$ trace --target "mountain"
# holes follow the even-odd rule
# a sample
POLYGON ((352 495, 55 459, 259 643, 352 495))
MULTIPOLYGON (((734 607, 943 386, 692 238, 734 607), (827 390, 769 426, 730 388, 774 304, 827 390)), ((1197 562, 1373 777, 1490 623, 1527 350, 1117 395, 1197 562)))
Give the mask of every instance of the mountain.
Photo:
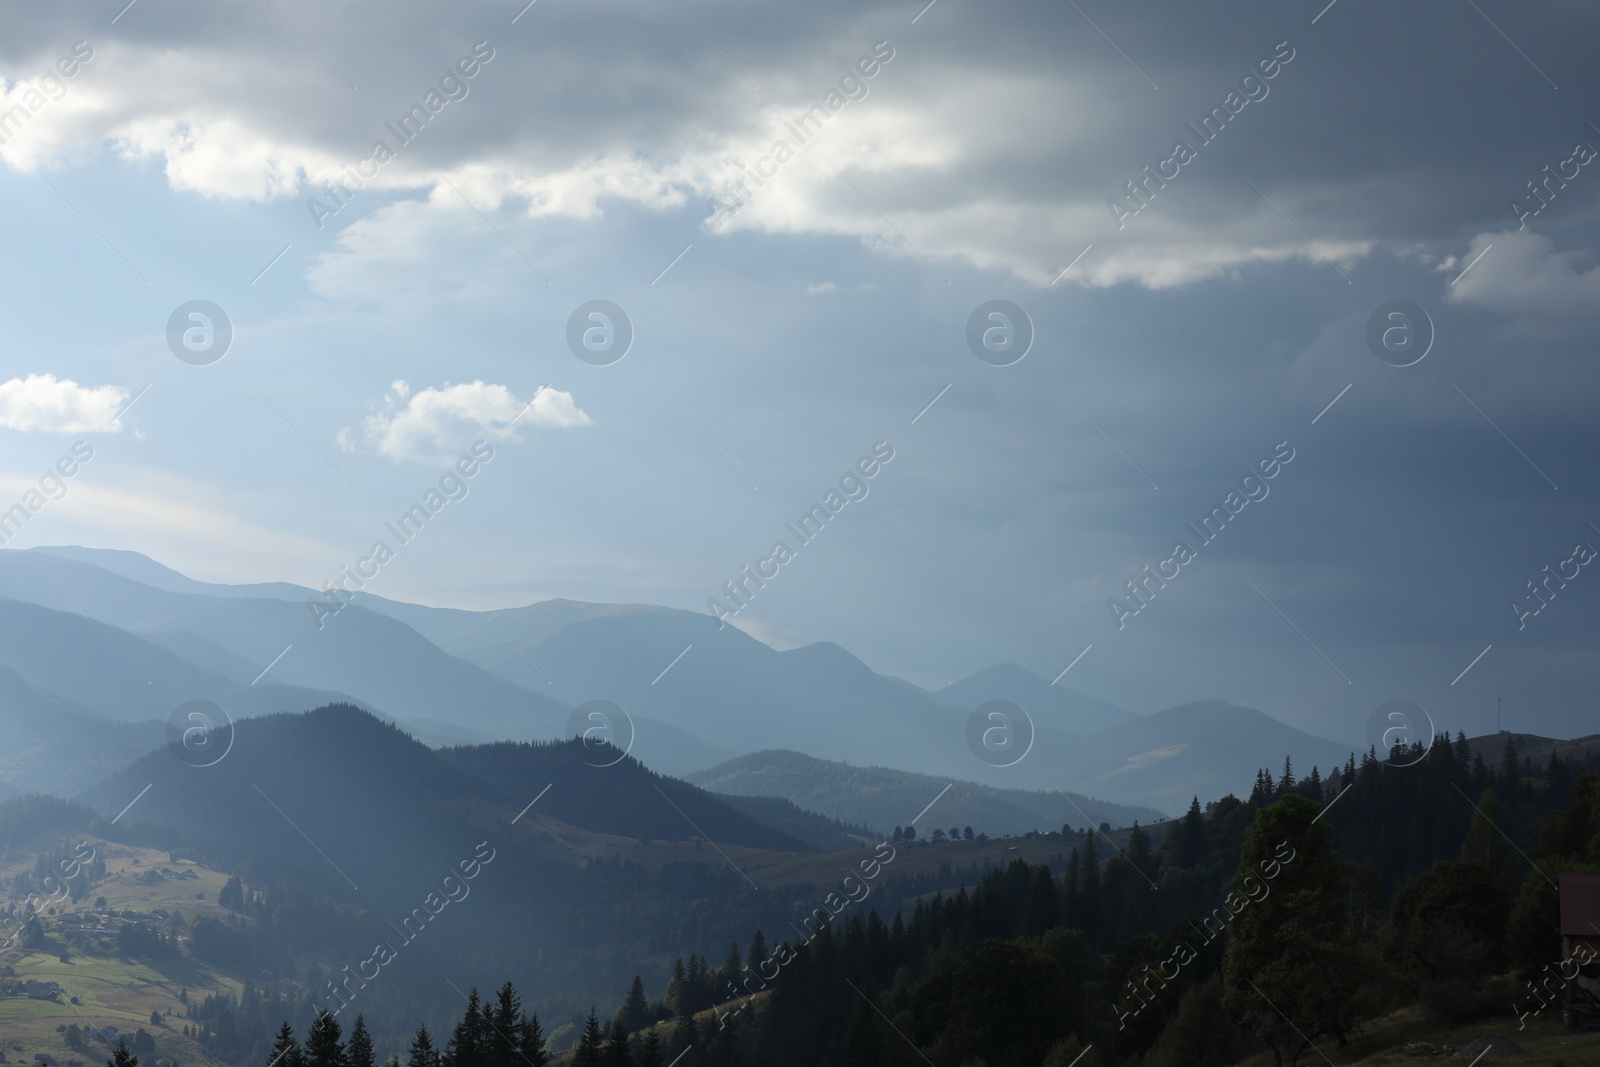
POLYGON ((329 691, 266 683, 254 686, 203 670, 159 644, 105 622, 97 622, 73 612, 55 610, 13 600, 0 600, 0 667, 6 667, 28 685, 114 721, 164 720, 177 706, 192 699, 212 700, 239 716, 303 709, 341 697, 329 691))
POLYGON ((523 861, 575 865, 579 857, 564 842, 562 826, 614 837, 685 841, 703 836, 732 847, 810 851, 813 847, 745 816, 711 794, 687 783, 659 776, 635 760, 605 749, 607 766, 592 766, 593 755, 577 740, 434 750, 358 707, 335 705, 300 714, 282 714, 239 720, 228 756, 211 766, 190 767, 163 748, 148 754, 81 794, 79 800, 110 816, 132 803, 122 823, 164 836, 216 864, 240 870, 259 883, 282 879, 334 897, 403 910, 427 892, 435 871, 447 871, 481 839, 516 851, 523 861))
POLYGON ((1135 714, 1106 702, 1051 683, 1016 664, 1004 663, 987 668, 930 694, 940 703, 969 712, 991 699, 1009 700, 1027 711, 1037 726, 1049 727, 1066 734, 1081 735, 1128 723, 1138 718, 1135 714))
MULTIPOLYGON (((71 547, 0 552, 0 595, 56 608, 71 603, 92 617, 134 631, 196 665, 247 686, 271 662, 268 680, 295 682, 316 692, 305 699, 269 710, 304 710, 336 699, 354 699, 394 717, 431 744, 469 744, 503 739, 564 736, 572 705, 606 693, 602 689, 565 701, 552 697, 549 684, 529 669, 525 679, 503 677, 446 653, 408 625, 406 619, 429 619, 494 633, 475 613, 408 605, 367 596, 318 622, 306 601, 324 599, 313 590, 284 583, 232 586, 194 581, 138 553, 71 547)), ((738 749, 709 742, 672 724, 634 713, 634 752, 667 773, 707 766, 736 755, 738 749)))
MULTIPOLYGON (((70 606, 95 620, 136 633, 160 634, 164 643, 208 644, 267 673, 261 684, 295 685, 320 694, 300 701, 293 711, 327 703, 329 694, 345 694, 402 720, 442 720, 495 739, 562 735, 570 708, 546 694, 530 691, 444 652, 401 622, 350 604, 331 618, 318 619, 303 600, 182 593, 148 586, 87 563, 39 552, 0 551, 0 596, 56 608, 70 606)), ((131 696, 140 680, 127 664, 80 683, 100 687, 108 698, 124 685, 131 696)), ((163 669, 175 675, 195 668, 162 648, 163 669)), ((76 637, 51 656, 58 662, 89 642, 76 637)), ((159 710, 162 718, 179 702, 202 694, 186 693, 159 710)))
MULTIPOLYGON (((1144 717, 1060 686, 1011 663, 995 665, 935 693, 875 672, 840 646, 826 642, 780 651, 703 613, 639 604, 592 604, 564 599, 482 613, 402 603, 360 592, 336 615, 319 620, 305 601, 320 595, 284 582, 230 587, 194 581, 138 554, 58 548, 0 552, 0 597, 82 611, 109 635, 113 626, 142 639, 135 661, 158 666, 165 701, 173 690, 229 684, 245 710, 310 707, 343 694, 389 716, 430 745, 453 746, 565 736, 574 707, 599 698, 620 704, 634 728, 612 739, 656 770, 681 775, 717 766, 744 753, 783 748, 841 764, 895 767, 995 790, 1072 790, 1114 803, 1181 812, 1191 797, 1247 792, 1259 767, 1279 768, 1286 752, 1302 770, 1342 762, 1349 749, 1293 729, 1258 711, 1205 700, 1144 717), (1031 750, 1014 766, 991 767, 968 747, 967 725, 976 708, 992 698, 1012 701, 1027 711, 1036 729, 1031 750)), ((29 643, 26 624, 16 623, 17 652, 0 649, 0 659, 35 687, 114 718, 163 716, 169 710, 98 635, 56 627, 52 641, 29 643), (93 671, 75 667, 72 649, 101 644, 93 671)), ((1019 825, 1019 811, 991 813, 999 825, 1019 825)))
POLYGON ((537 801, 538 815, 611 836, 685 841, 696 837, 753 848, 811 851, 816 847, 755 820, 715 795, 677 780, 660 776, 617 749, 605 745, 587 750, 578 739, 546 743, 505 742, 443 750, 439 756, 474 782, 484 797, 509 806, 537 801))
POLYGON ((1297 775, 1305 775, 1316 765, 1326 774, 1331 768, 1343 766, 1352 749, 1294 729, 1261 712, 1210 699, 1174 707, 1080 739, 1048 775, 1056 783, 1122 801, 1152 803, 1174 813, 1186 809, 1192 796, 1216 798, 1227 794, 1248 795, 1257 771, 1264 767, 1278 774, 1286 754, 1292 758, 1297 775))
POLYGON ((24 792, 50 792, 65 796, 73 794, 165 742, 165 722, 114 722, 55 694, 28 684, 14 669, 0 665, 0 736, 6 740, 0 755, 0 800, 24 792))
MULTIPOLYGON (((362 595, 355 603, 408 622, 449 652, 524 685, 548 683, 550 691, 573 703, 604 696, 637 715, 667 723, 738 753, 785 747, 828 759, 901 765, 926 772, 978 778, 999 786, 1012 780, 1004 769, 988 767, 966 747, 967 718, 975 708, 949 704, 908 683, 876 673, 842 647, 828 641, 781 652, 706 614, 648 605, 595 605, 563 600, 476 614, 398 604, 362 595)), ((1038 726, 1035 748, 1041 761, 1064 750, 1072 740, 1049 721, 1038 726)), ((1062 698, 1052 696, 1051 718, 1062 698)), ((1086 708, 1100 703, 1084 697, 1086 708)))
POLYGON ((553 1018, 621 999, 633 974, 644 973, 653 988, 666 982, 674 957, 720 950, 758 928, 777 929, 816 889, 769 881, 762 865, 816 863, 829 874, 854 868, 859 850, 831 860, 791 836, 757 822, 696 786, 658 775, 629 757, 601 768, 589 761, 616 756, 574 740, 437 751, 360 709, 346 705, 239 720, 228 756, 207 767, 188 766, 164 749, 149 753, 80 796, 97 813, 89 832, 240 876, 253 895, 249 918, 210 958, 233 960, 252 975, 268 964, 319 989, 325 975, 371 955, 380 941, 395 947, 399 962, 383 967, 379 996, 357 995, 375 1032, 398 1044, 405 1020, 460 1011, 458 996, 447 984, 510 980, 537 991, 553 1018))
POLYGON ((1168 817, 1151 808, 1104 802, 1080 795, 1013 790, 872 766, 864 767, 818 759, 793 751, 769 750, 738 758, 707 770, 689 775, 687 779, 717 793, 746 796, 779 797, 827 816, 880 829, 913 823, 926 835, 935 827, 968 826, 994 836, 1038 830, 1058 830, 1066 823, 1076 828, 1108 822, 1121 828, 1137 820, 1148 823, 1168 817), (925 817, 917 818, 922 809, 929 808, 925 817))

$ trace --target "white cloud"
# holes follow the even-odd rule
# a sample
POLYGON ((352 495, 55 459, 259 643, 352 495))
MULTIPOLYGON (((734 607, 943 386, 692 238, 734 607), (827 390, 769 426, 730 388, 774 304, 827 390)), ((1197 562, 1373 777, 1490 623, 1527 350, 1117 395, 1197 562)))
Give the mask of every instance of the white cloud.
MULTIPOLYGON (((0 148, 0 161, 26 171, 111 150, 163 167, 171 188, 246 202, 317 198, 328 206, 353 193, 360 211, 321 221, 342 230, 380 204, 424 191, 455 200, 449 181, 486 211, 506 207, 534 220, 593 219, 616 205, 693 210, 751 173, 750 202, 716 232, 846 235, 889 253, 1006 272, 1044 288, 1091 241, 1094 249, 1067 281, 1094 287, 1131 283, 1159 289, 1320 256, 1242 180, 1255 152, 1273 145, 1273 174, 1264 193, 1335 261, 1349 265, 1383 242, 1409 247, 1442 231, 1437 220, 1470 218, 1451 207, 1485 202, 1471 146, 1441 127, 1424 147, 1403 113, 1363 114, 1361 155, 1342 147, 1350 108, 1320 45, 1307 44, 1215 148, 1205 148, 1136 220, 1116 228, 1107 206, 1146 165, 1157 165, 1200 113, 1222 101, 1268 41, 1242 42, 1234 28, 1176 0, 1157 5, 1165 33, 1143 34, 1139 62, 1163 83, 1158 95, 1070 9, 1031 13, 1013 40, 992 33, 994 16, 980 9, 939 12, 941 31, 895 36, 892 56, 853 94, 840 78, 885 30, 876 14, 839 3, 804 12, 759 12, 728 0, 709 0, 703 14, 719 19, 718 48, 759 65, 760 93, 708 49, 685 66, 682 11, 604 0, 565 9, 541 37, 519 32, 481 45, 487 57, 427 119, 425 135, 403 139, 390 128, 475 46, 459 26, 502 21, 497 3, 469 0, 449 16, 414 0, 388 5, 380 25, 336 4, 308 16, 303 39, 270 7, 173 0, 156 13, 138 11, 143 33, 106 39, 63 94, 0 148), (606 79, 597 84, 595 57, 570 42, 605 39, 606 79), (824 125, 802 136, 796 124, 832 94, 824 125)), ((37 5, 8 29, 8 55, 23 73, 46 70, 76 26, 57 5, 37 5)), ((1561 43, 1588 40, 1597 15, 1570 4, 1549 30, 1561 43)), ((1465 22, 1435 52, 1441 56, 1482 29, 1465 22)), ((26 100, 31 82, 0 89, 5 101, 26 100)), ((1420 67, 1392 74, 1425 78, 1420 67)))
POLYGON ((1446 291, 1451 303, 1472 304, 1505 314, 1592 314, 1600 305, 1600 266, 1594 266, 1595 254, 1588 248, 1557 252, 1552 238, 1529 230, 1478 234, 1463 257, 1450 257, 1435 269, 1460 279, 1446 291), (1465 276, 1460 272, 1471 265, 1465 276))
POLYGON ((592 425, 590 417, 576 405, 570 393, 541 385, 529 401, 521 401, 507 386, 479 380, 437 388, 429 387, 413 393, 409 382, 395 381, 384 401, 384 409, 366 418, 361 424, 358 443, 354 428, 343 428, 337 436, 341 447, 351 452, 362 446, 397 461, 425 457, 459 447, 474 436, 516 441, 518 424, 560 428, 592 425))
POLYGON ((128 395, 125 389, 115 386, 86 387, 67 379, 59 380, 49 373, 11 379, 0 384, 0 427, 13 430, 71 433, 117 433, 123 428, 117 417, 128 395))

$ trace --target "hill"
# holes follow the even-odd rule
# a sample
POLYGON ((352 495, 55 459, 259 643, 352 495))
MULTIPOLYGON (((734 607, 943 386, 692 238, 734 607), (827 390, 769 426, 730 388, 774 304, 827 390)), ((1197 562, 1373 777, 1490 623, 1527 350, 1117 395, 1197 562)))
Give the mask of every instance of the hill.
POLYGON ((1057 783, 1121 801, 1151 803, 1173 812, 1183 811, 1192 797, 1220 797, 1227 794, 1247 795, 1259 768, 1279 770, 1287 753, 1301 776, 1317 766, 1324 772, 1344 765, 1351 748, 1298 731, 1256 710, 1213 700, 1190 703, 1138 718, 1077 741, 1052 768, 1031 771, 1036 778, 1053 777, 1057 783))
MULTIPOLYGON (((97 622, 98 636, 84 619, 17 615, 0 630, 16 638, 14 653, 0 645, 0 660, 35 688, 112 718, 163 717, 179 700, 205 694, 238 715, 305 708, 336 700, 363 703, 431 745, 453 746, 564 736, 572 707, 600 697, 623 706, 636 732, 630 752, 657 771, 681 776, 717 766, 743 753, 784 748, 833 762, 901 768, 932 777, 1049 794, 1061 788, 1119 804, 1180 812, 1192 797, 1247 792, 1259 767, 1280 768, 1286 752, 1301 770, 1343 762, 1349 748, 1290 728, 1260 711, 1208 700, 1141 716, 1051 683, 1014 664, 999 664, 934 693, 875 672, 842 647, 824 642, 781 652, 705 614, 638 604, 610 605, 558 600, 482 613, 401 603, 362 593, 320 628, 305 600, 318 594, 282 582, 232 587, 196 582, 137 554, 77 548, 0 552, 0 595, 61 614, 67 600, 97 622), (967 748, 968 719, 990 699, 1010 699, 1030 715, 1036 735, 1024 762, 993 768, 967 748), (155 683, 154 689, 117 654, 122 647, 155 683), (211 694, 227 691, 238 707, 211 694)), ((990 809, 995 826, 1036 825, 1013 810, 990 809)), ((1022 805, 1052 820, 1070 821, 1070 810, 1022 805)), ((860 806, 846 820, 876 818, 885 810, 860 806)))
POLYGON ((1136 720, 1138 716, 1122 708, 1050 682, 1018 665, 1007 662, 987 668, 930 694, 940 703, 969 712, 989 700, 1000 699, 1008 700, 1028 710, 1037 725, 1073 735, 1089 734, 1136 720))
POLYGON ((1107 802, 1079 795, 1000 789, 980 784, 871 766, 864 767, 818 759, 794 751, 772 750, 741 757, 688 777, 690 781, 721 794, 779 797, 831 817, 883 829, 908 824, 937 797, 937 803, 918 827, 926 834, 934 827, 967 826, 994 836, 1040 830, 1058 830, 1066 823, 1076 828, 1108 822, 1114 826, 1128 826, 1135 820, 1148 823, 1167 817, 1155 809, 1107 802))

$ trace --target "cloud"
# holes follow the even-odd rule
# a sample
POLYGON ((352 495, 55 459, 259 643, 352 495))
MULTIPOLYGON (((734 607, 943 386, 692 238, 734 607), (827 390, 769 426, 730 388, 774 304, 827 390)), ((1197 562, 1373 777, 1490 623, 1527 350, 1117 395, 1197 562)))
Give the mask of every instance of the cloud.
POLYGON ((562 428, 593 425, 590 417, 576 405, 571 394, 545 385, 538 388, 529 401, 521 401, 506 385, 476 381, 412 392, 410 384, 402 380, 391 383, 391 392, 384 398, 384 409, 362 420, 358 436, 350 426, 339 431, 338 442, 348 452, 363 447, 397 461, 424 458, 459 447, 471 437, 489 437, 498 440, 518 441, 517 424, 562 428))
POLYGON ((0 427, 13 430, 70 433, 117 433, 123 428, 117 417, 129 394, 118 386, 86 387, 67 379, 59 380, 49 373, 11 379, 0 384, 0 427))
MULTIPOLYGON (((243 201, 329 199, 341 182, 360 210, 324 222, 341 229, 383 202, 428 191, 454 198, 447 179, 486 211, 504 206, 534 220, 592 220, 616 206, 694 212, 769 160, 780 140, 796 153, 718 233, 843 235, 887 253, 1006 273, 1045 288, 1090 243, 1094 246, 1063 285, 1172 287, 1241 273, 1260 264, 1322 262, 1298 232, 1344 266, 1382 246, 1450 241, 1461 224, 1488 229, 1512 193, 1572 134, 1554 119, 1529 120, 1530 102, 1493 80, 1456 84, 1445 57, 1483 50, 1481 23, 1407 11, 1368 57, 1380 74, 1352 85, 1339 58, 1343 45, 1285 22, 1281 4, 1247 0, 1228 18, 1168 0, 1147 20, 1108 13, 1105 32, 1130 48, 1139 68, 1085 28, 1079 11, 1032 9, 1016 34, 996 33, 991 12, 936 9, 914 29, 889 29, 877 13, 830 2, 796 13, 708 0, 701 11, 718 26, 717 47, 762 85, 758 94, 724 57, 688 38, 680 11, 601 0, 541 15, 543 34, 506 33, 500 4, 471 0, 449 12, 412 0, 387 6, 382 26, 330 7, 302 27, 328 60, 322 63, 272 9, 174 0, 103 42, 64 95, 0 150, 0 160, 25 171, 110 151, 163 167, 170 188, 243 201), (1284 67, 1211 148, 1190 131, 1283 36, 1284 67), (425 135, 402 141, 388 129, 476 47, 461 25, 484 25, 486 60, 427 121, 425 135), (1159 169, 1178 139, 1195 142, 1199 156, 1123 229, 1107 208, 1147 166, 1159 169), (794 125, 840 89, 841 75, 884 40, 885 61, 819 129, 803 136, 794 125), (1396 96, 1436 82, 1454 93, 1427 127, 1391 105, 1396 96), (1508 127, 1507 142, 1487 160, 1473 138, 1481 129, 1508 127), (395 156, 380 167, 365 165, 381 140, 395 156)), ((1558 4, 1518 42, 1554 69, 1582 69, 1600 12, 1558 4)), ((23 73, 45 70, 77 32, 71 17, 41 4, 9 29, 6 58, 23 73)))
POLYGON ((1447 298, 1451 303, 1475 305, 1504 314, 1519 315, 1549 314, 1556 315, 1591 314, 1600 306, 1600 266, 1594 266, 1595 253, 1588 249, 1556 251, 1552 238, 1529 230, 1478 234, 1463 257, 1447 259, 1434 269, 1460 279, 1448 289, 1447 298))

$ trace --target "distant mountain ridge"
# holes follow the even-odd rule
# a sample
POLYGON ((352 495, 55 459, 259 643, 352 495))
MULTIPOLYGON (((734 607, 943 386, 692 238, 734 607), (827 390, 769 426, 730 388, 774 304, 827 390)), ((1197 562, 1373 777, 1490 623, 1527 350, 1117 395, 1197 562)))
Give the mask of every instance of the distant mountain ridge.
POLYGON ((1077 829, 1106 822, 1118 827, 1164 820, 1168 816, 1152 808, 1105 802, 1081 795, 1005 789, 873 766, 864 767, 822 760, 794 751, 770 750, 743 756, 687 777, 691 781, 718 794, 783 798, 802 807, 835 818, 881 828, 911 824, 914 818, 924 836, 936 828, 971 826, 992 836, 1061 829, 1064 824, 1077 829), (928 808, 925 818, 917 819, 924 806, 928 808))
MULTIPOLYGON (((0 644, 0 666, 10 666, 29 686, 112 718, 163 718, 183 697, 225 695, 237 717, 348 699, 391 719, 432 746, 563 737, 576 705, 599 698, 621 705, 633 725, 613 740, 657 771, 679 775, 709 769, 743 754, 783 748, 839 764, 889 767, 990 788, 1043 792, 1069 790, 1114 804, 1181 812, 1191 797, 1248 791, 1257 767, 1279 767, 1286 752, 1301 770, 1342 762, 1349 749, 1289 727, 1261 712, 1208 700, 1141 716, 1047 680, 1013 663, 991 666, 934 693, 877 672, 830 641, 781 652, 703 613, 639 604, 596 604, 558 600, 483 613, 402 603, 363 592, 322 628, 304 602, 318 593, 285 582, 230 586, 195 581, 136 553, 56 548, 0 551, 0 597, 24 603, 0 608, 0 631, 18 635, 15 650, 0 644), (967 722, 981 704, 998 698, 1020 704, 1034 724, 1033 748, 1016 766, 992 767, 967 747, 967 722), (28 618, 52 628, 52 641, 37 641, 28 618), (119 652, 124 649, 156 686, 138 677, 119 652), (69 603, 94 623, 66 614, 69 603)), ((1019 811, 993 815, 1012 825, 1019 811)))

